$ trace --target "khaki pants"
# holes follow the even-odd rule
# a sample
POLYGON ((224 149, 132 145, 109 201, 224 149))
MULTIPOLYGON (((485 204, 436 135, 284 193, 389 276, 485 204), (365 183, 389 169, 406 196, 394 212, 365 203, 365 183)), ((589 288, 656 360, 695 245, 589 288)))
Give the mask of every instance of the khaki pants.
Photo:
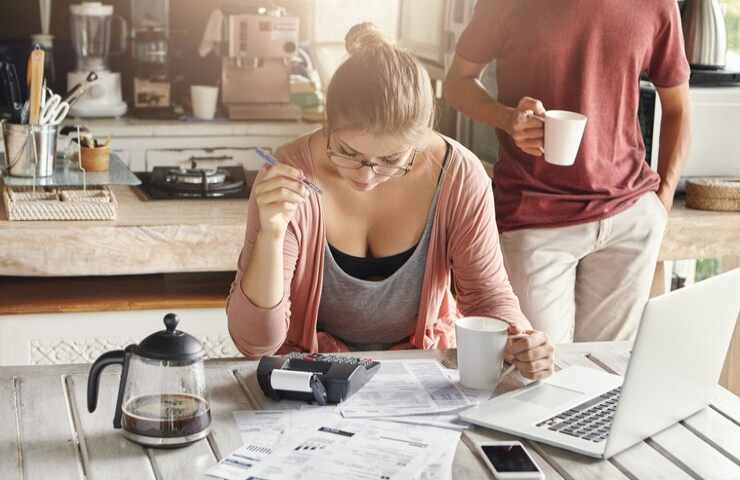
POLYGON ((520 301, 523 312, 536 329, 544 331, 553 342, 627 340, 634 336, 649 295, 657 258, 667 220, 665 209, 655 193, 649 192, 641 197, 636 204, 621 213, 599 221, 567 227, 516 230, 500 235, 505 264, 512 286, 520 301))

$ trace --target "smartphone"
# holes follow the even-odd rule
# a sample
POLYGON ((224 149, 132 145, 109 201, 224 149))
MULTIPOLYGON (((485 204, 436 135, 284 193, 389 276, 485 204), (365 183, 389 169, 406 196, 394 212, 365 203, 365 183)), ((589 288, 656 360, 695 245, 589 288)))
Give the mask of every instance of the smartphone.
POLYGON ((497 480, 544 480, 545 477, 541 470, 534 460, 525 449, 521 442, 515 441, 510 441, 506 442, 489 442, 478 444, 476 446, 481 457, 492 472, 497 480))

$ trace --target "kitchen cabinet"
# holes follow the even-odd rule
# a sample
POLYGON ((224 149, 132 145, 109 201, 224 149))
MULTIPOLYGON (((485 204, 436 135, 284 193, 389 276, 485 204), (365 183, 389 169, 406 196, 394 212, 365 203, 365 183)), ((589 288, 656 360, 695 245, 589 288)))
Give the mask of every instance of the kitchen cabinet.
POLYGON ((249 169, 258 169, 261 164, 256 161, 253 150, 256 147, 272 150, 320 127, 320 124, 300 122, 272 121, 254 122, 240 122, 225 120, 217 120, 206 122, 170 120, 166 121, 144 120, 125 117, 120 119, 93 119, 85 121, 85 126, 97 137, 110 136, 112 148, 132 171, 148 171, 154 166, 173 166, 185 164, 190 157, 206 157, 211 160, 202 160, 218 166, 223 166, 240 164, 249 169))
POLYGON ((161 328, 163 316, 172 311, 179 315, 181 328, 201 340, 210 358, 236 357, 240 355, 229 336, 225 308, 197 308, 193 309, 169 309, 87 312, 52 313, 0 315, 0 366, 15 365, 45 365, 79 363, 92 363, 100 354, 113 349, 121 349, 132 343, 138 343, 149 334, 161 328))
POLYGON ((171 311, 179 315, 181 329, 202 339, 209 358, 231 357, 240 355, 231 341, 227 326, 225 304, 234 272, 204 273, 156 275, 134 275, 105 277, 37 278, 0 277, 0 343, 0 365, 43 365, 93 362, 102 352, 123 347, 131 343, 139 343, 144 337, 161 328, 163 316, 171 311))

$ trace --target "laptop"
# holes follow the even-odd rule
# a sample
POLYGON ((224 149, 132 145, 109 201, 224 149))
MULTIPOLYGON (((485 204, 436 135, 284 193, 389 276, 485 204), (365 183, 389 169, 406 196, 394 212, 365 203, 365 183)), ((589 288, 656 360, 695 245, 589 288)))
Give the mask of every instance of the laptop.
POLYGON ((646 305, 633 347, 626 374, 622 377, 599 370, 580 366, 571 366, 557 372, 547 379, 496 397, 460 414, 461 420, 597 458, 608 458, 694 414, 708 405, 713 396, 740 311, 740 268, 652 299, 646 305))

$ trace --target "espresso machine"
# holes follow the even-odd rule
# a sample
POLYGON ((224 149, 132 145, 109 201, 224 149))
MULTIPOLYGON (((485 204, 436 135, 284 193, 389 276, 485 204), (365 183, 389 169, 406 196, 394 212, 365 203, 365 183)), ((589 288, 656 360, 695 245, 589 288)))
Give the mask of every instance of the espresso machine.
POLYGON ((274 7, 262 7, 251 13, 226 13, 224 17, 222 64, 222 98, 229 118, 236 120, 296 120, 301 118, 302 113, 300 107, 290 102, 290 59, 296 54, 299 37, 299 21, 297 17, 287 16, 284 8, 274 7))
POLYGON ((136 116, 163 118, 174 117, 173 106, 171 96, 171 81, 169 67, 169 0, 131 0, 131 19, 132 53, 134 69, 133 88, 134 107, 136 116))
POLYGON ((113 16, 113 5, 105 5, 99 2, 87 2, 70 5, 70 24, 72 41, 77 58, 76 69, 68 74, 68 90, 84 82, 89 73, 94 70, 99 80, 70 108, 70 114, 79 117, 116 117, 124 115, 128 108, 122 98, 120 73, 110 71, 108 67, 108 56, 125 53, 128 32, 126 22, 121 16, 113 16), (111 34, 111 27, 114 20, 120 23, 119 47, 116 51, 110 52, 111 34))

